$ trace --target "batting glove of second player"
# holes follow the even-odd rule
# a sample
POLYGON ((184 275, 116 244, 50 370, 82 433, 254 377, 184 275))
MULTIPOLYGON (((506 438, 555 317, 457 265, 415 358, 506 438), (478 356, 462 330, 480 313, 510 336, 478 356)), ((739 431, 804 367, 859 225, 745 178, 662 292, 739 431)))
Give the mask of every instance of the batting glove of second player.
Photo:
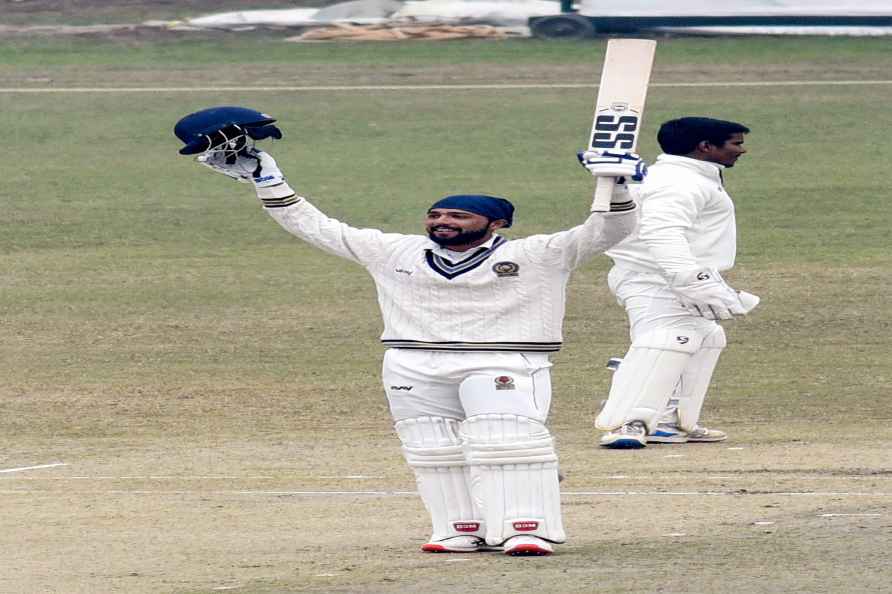
POLYGON ((590 150, 577 152, 577 157, 581 165, 596 177, 616 177, 618 183, 625 183, 626 179, 641 182, 646 175, 647 167, 645 162, 638 154, 627 152, 595 151, 590 150))
POLYGON ((735 291, 726 283, 717 270, 708 268, 693 271, 677 273, 670 281, 670 286, 683 306, 694 315, 714 320, 725 319, 732 319, 736 316, 745 315, 759 304, 759 297, 748 293, 735 291))

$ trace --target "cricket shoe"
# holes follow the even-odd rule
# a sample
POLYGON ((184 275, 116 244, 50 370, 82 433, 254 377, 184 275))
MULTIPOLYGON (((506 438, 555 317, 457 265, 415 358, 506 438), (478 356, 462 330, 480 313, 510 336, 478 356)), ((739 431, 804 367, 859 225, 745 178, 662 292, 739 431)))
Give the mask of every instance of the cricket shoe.
POLYGON ((728 437, 725 432, 700 426, 696 426, 693 431, 687 432, 674 425, 660 423, 653 433, 647 435, 647 443, 704 443, 724 441, 728 437))
POLYGON ((700 443, 719 442, 727 439, 727 434, 723 431, 711 429, 697 425, 693 430, 687 433, 687 441, 690 443, 702 442, 700 443))
POLYGON ((504 554, 511 556, 544 556, 551 555, 554 551, 552 545, 543 539, 534 536, 524 535, 512 536, 504 542, 504 554))
POLYGON ((647 443, 659 443, 670 444, 685 443, 689 441, 689 434, 674 425, 663 423, 659 423, 654 431, 648 434, 646 439, 647 443))
POLYGON ((461 535, 441 540, 428 542, 421 547, 421 551, 432 553, 468 553, 480 551, 485 545, 485 541, 479 537, 473 536, 461 535))
POLYGON ((616 430, 606 433, 600 440, 600 446, 613 449, 636 449, 646 447, 647 439, 647 431, 643 422, 639 421, 633 421, 623 425, 616 430))

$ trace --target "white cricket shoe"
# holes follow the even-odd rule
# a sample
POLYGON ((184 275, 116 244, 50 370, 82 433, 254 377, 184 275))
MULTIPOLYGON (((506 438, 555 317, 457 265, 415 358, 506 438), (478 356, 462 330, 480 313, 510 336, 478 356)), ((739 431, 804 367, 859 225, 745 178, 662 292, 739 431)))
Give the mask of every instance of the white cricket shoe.
POLYGON ((484 540, 475 536, 461 535, 441 540, 428 542, 421 547, 421 551, 432 553, 467 553, 479 551, 485 544, 484 540))
POLYGON ((700 426, 696 426, 693 431, 687 432, 674 425, 660 423, 653 433, 647 435, 647 443, 705 443, 723 441, 728 438, 725 432, 700 426))
POLYGON ((554 551, 553 546, 545 540, 534 536, 522 535, 512 537, 505 541, 504 546, 504 554, 512 556, 544 556, 551 555, 554 551))
POLYGON ((600 446, 613 449, 636 449, 646 447, 647 439, 647 431, 643 422, 639 421, 633 421, 623 425, 617 429, 607 433, 600 439, 600 446))
POLYGON ((727 434, 723 431, 711 429, 697 425, 694 430, 687 433, 687 442, 701 442, 705 443, 712 442, 719 442, 727 439, 727 434))
POLYGON ((675 425, 664 423, 659 423, 654 432, 648 434, 646 439, 647 443, 666 443, 670 444, 681 443, 685 443, 689 441, 689 434, 675 425))

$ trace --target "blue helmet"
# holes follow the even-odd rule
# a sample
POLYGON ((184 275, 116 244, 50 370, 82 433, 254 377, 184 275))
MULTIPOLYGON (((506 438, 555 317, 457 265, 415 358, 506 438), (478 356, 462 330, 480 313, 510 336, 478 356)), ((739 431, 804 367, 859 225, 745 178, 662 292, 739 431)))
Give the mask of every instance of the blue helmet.
POLYGON ((180 154, 188 155, 201 153, 211 150, 224 150, 228 152, 237 152, 246 147, 248 137, 254 140, 259 140, 271 137, 277 139, 282 138, 282 133, 277 127, 272 125, 276 120, 268 115, 252 109, 233 106, 219 106, 204 109, 181 118, 174 127, 174 133, 186 145, 179 150, 180 154))

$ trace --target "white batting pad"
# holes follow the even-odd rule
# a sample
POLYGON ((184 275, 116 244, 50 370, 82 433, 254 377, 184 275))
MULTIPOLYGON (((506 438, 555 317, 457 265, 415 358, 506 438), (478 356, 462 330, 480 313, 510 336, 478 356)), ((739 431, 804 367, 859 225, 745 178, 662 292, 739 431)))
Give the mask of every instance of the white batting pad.
POLYGON ((433 528, 431 542, 459 536, 484 536, 484 527, 480 515, 475 512, 469 489, 469 474, 459 436, 459 421, 440 417, 418 417, 397 421, 395 428, 403 445, 402 449, 406 460, 414 472, 419 493, 431 517, 433 528))
POLYGON ((721 326, 716 325, 715 329, 703 340, 701 348, 693 355, 684 370, 676 393, 678 422, 679 427, 686 431, 692 431, 697 425, 709 386, 720 355, 727 343, 725 332, 721 326))
POLYGON ((686 330, 658 330, 636 338, 613 377, 611 388, 607 401, 597 417, 595 424, 598 429, 613 430, 631 421, 643 421, 647 426, 649 431, 653 431, 688 363, 694 353, 699 349, 703 339, 697 333, 686 330))
POLYGON ((471 488, 475 503, 482 509, 486 527, 485 539, 488 545, 497 546, 514 535, 532 535, 557 543, 566 541, 561 519, 558 465, 553 439, 545 425, 538 421, 526 417, 507 414, 488 414, 470 417, 461 423, 461 435, 464 442, 465 457, 470 466, 471 488))

